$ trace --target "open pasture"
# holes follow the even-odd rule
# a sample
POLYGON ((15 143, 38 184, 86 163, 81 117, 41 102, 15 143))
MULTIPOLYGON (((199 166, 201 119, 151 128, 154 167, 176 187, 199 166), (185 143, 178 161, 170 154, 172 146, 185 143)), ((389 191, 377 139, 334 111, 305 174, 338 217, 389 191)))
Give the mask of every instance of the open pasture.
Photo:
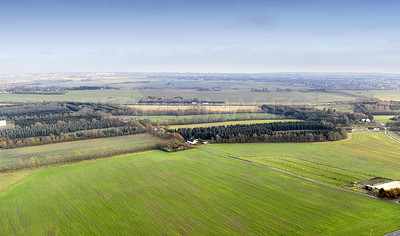
POLYGON ((392 118, 395 116, 393 115, 374 115, 374 120, 380 124, 386 125, 387 122, 391 122, 390 118, 392 118))
POLYGON ((152 145, 156 143, 155 140, 143 135, 131 135, 125 136, 107 138, 86 140, 52 144, 20 148, 0 150, 0 167, 8 166, 16 164, 20 162, 27 162, 31 156, 36 157, 39 162, 70 155, 74 152, 78 155, 97 153, 125 148, 130 148, 135 146, 152 145))
POLYGON ((61 234, 103 235, 122 234, 150 235, 171 234, 211 234, 238 235, 249 234, 286 235, 369 235, 371 227, 375 235, 381 235, 400 228, 400 209, 393 204, 324 186, 278 172, 221 157, 197 149, 175 153, 166 153, 159 151, 152 151, 93 161, 65 166, 41 169, 0 193, 0 227, 5 235, 21 234, 28 235, 61 234))
POLYGON ((72 90, 65 94, 55 95, 24 94, 0 93, 0 102, 31 102, 54 101, 64 101, 87 102, 115 103, 121 103, 125 104, 136 103, 141 99, 142 95, 136 90, 72 90))

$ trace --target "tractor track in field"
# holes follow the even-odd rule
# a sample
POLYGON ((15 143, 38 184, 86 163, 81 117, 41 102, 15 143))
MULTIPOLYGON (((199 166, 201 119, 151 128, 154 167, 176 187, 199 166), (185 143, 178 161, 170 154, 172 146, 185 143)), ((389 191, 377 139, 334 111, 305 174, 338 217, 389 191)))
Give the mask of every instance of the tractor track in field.
POLYGON ((252 165, 268 169, 279 172, 296 177, 302 179, 315 183, 329 187, 348 192, 379 200, 388 202, 393 204, 400 205, 400 203, 398 202, 388 200, 379 198, 371 195, 366 194, 351 190, 336 186, 321 182, 311 179, 282 170, 263 165, 259 164, 257 164, 248 160, 241 159, 236 157, 230 156, 225 155, 208 150, 202 148, 196 147, 195 146, 196 149, 211 153, 213 154, 238 161, 244 162, 252 165))

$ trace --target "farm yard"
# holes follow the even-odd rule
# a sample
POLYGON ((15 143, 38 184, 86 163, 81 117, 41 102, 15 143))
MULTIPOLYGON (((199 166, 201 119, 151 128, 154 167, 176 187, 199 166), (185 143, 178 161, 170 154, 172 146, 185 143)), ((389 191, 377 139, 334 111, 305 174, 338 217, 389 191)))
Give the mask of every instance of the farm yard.
POLYGON ((27 235, 60 234, 224 234, 236 235, 264 233, 271 235, 356 235, 369 234, 372 227, 375 234, 384 234, 400 228, 399 208, 393 208, 392 204, 320 185, 260 167, 224 158, 197 149, 174 153, 166 153, 159 151, 151 151, 63 166, 38 169, 22 180, 0 193, 0 226, 4 234, 15 234, 21 232, 27 235))

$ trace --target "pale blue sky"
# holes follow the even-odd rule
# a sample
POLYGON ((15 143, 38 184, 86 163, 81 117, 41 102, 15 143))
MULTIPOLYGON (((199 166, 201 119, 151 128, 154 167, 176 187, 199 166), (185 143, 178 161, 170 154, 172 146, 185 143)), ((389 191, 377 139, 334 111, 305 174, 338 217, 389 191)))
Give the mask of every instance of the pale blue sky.
POLYGON ((15 0, 11 1, 3 0, 0 3, 0 73, 15 72, 80 72, 88 71, 165 72, 244 72, 248 73, 273 72, 377 72, 400 73, 400 1, 390 0, 356 0, 350 1, 332 0, 301 0, 259 1, 223 0, 205 1, 145 0, 141 1, 71 0, 15 0))

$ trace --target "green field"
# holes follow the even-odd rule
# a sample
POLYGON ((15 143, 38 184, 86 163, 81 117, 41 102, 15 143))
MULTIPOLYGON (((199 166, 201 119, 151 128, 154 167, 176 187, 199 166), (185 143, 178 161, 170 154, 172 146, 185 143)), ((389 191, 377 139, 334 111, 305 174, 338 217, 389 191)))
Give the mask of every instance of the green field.
POLYGON ((390 118, 392 118, 395 116, 393 115, 374 115, 374 120, 380 124, 386 125, 387 122, 391 122, 390 118))
POLYGON ((32 156, 36 156, 39 162, 72 154, 72 152, 78 152, 83 155, 93 153, 98 153, 106 151, 114 150, 136 146, 146 145, 150 145, 156 142, 154 139, 148 138, 142 135, 130 135, 128 136, 124 136, 107 138, 86 140, 53 144, 11 149, 0 150, 0 167, 12 165, 19 161, 26 162, 32 156))
POLYGON ((173 234, 200 235, 220 234, 229 235, 257 234, 272 235, 369 235, 372 227, 374 235, 380 235, 400 228, 400 208, 393 204, 320 185, 278 172, 221 157, 197 149, 175 153, 166 153, 159 151, 152 151, 93 161, 66 166, 41 169, 0 193, 0 227, 3 235, 65 235, 116 235, 169 235, 173 234))
POLYGON ((325 102, 355 100, 356 97, 339 93, 311 92, 299 92, 295 91, 291 92, 261 92, 239 91, 234 90, 212 91, 175 90, 143 90, 142 92, 144 96, 171 97, 180 96, 184 98, 197 98, 208 101, 223 101, 229 104, 280 104, 306 104, 310 105, 325 102))
POLYGON ((302 120, 288 119, 282 119, 278 120, 253 120, 233 121, 222 122, 206 123, 197 124, 177 125, 173 125, 169 126, 170 129, 187 128, 206 127, 227 125, 244 124, 251 124, 264 123, 283 122, 300 121, 302 120))
POLYGON ((229 119, 233 120, 236 119, 241 120, 241 119, 245 120, 252 119, 270 119, 277 118, 277 115, 266 113, 225 113, 223 114, 216 114, 198 115, 176 116, 162 116, 164 115, 158 116, 124 116, 125 118, 140 119, 148 119, 153 122, 157 122, 158 121, 163 122, 167 122, 172 119, 174 119, 178 121, 183 119, 184 120, 191 122, 192 121, 201 121, 199 122, 218 119, 225 119, 229 120, 229 119))
POLYGON ((312 143, 268 143, 264 144, 260 143, 252 144, 220 144, 206 145, 202 147, 215 152, 223 154, 251 160, 261 164, 278 168, 285 170, 310 178, 337 185, 346 184, 373 176, 384 177, 394 179, 400 179, 400 145, 386 137, 383 133, 373 132, 363 133, 352 134, 350 139, 334 142, 312 143))
POLYGON ((65 94, 59 95, 47 95, 25 94, 20 94, 0 93, 0 102, 31 102, 38 101, 36 102, 47 101, 64 101, 87 102, 91 102, 114 103, 136 103, 141 99, 142 95, 138 91, 134 90, 72 90, 65 94))

